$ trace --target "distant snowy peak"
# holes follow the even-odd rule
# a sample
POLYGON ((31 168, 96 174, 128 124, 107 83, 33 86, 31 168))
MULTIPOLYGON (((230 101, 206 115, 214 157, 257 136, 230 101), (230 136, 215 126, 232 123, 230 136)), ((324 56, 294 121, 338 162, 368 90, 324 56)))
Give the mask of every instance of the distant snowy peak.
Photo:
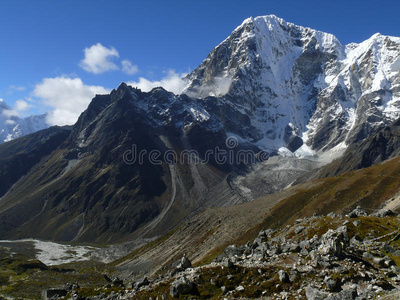
POLYGON ((400 39, 376 34, 362 43, 343 46, 334 35, 290 23, 273 15, 247 19, 210 53, 200 66, 187 76, 188 84, 183 92, 192 97, 204 99, 211 96, 216 98, 220 118, 227 130, 263 148, 278 150, 285 146, 293 152, 304 144, 314 150, 327 150, 364 139, 374 130, 400 117, 399 77, 400 61, 400 39))
POLYGON ((49 126, 46 121, 46 114, 29 116, 30 117, 22 118, 18 117, 16 113, 15 113, 10 106, 8 106, 4 100, 0 99, 0 144, 31 133, 50 127, 49 126))

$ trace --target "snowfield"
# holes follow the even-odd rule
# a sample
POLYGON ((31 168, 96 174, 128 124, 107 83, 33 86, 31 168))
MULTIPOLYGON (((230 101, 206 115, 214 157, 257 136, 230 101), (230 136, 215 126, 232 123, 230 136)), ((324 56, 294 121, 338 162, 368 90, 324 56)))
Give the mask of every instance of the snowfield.
POLYGON ((36 258, 48 266, 57 265, 74 262, 81 261, 90 260, 90 253, 98 249, 90 246, 74 246, 70 245, 38 240, 34 239, 23 239, 21 240, 0 240, 0 247, 2 244, 19 243, 32 243, 36 251, 36 258))

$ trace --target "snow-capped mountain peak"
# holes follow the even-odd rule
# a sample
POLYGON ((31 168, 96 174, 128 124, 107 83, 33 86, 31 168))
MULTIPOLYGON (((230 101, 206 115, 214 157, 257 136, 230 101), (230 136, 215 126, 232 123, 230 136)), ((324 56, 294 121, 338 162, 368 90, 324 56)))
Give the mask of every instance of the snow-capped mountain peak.
POLYGON ((247 19, 227 38, 213 50, 198 68, 188 75, 188 84, 184 91, 188 96, 204 98, 214 96, 221 111, 230 116, 222 118, 229 131, 263 148, 278 150, 284 146, 295 152, 304 142, 313 150, 326 150, 362 139, 378 127, 400 117, 399 73, 400 65, 400 38, 390 37, 378 34, 359 44, 342 45, 334 35, 290 23, 273 15, 247 19), (246 119, 246 126, 234 124, 246 119))
POLYGON ((24 118, 20 118, 14 110, 2 99, 0 99, 0 144, 14 139, 49 127, 46 121, 46 114, 39 115, 35 115, 24 118))

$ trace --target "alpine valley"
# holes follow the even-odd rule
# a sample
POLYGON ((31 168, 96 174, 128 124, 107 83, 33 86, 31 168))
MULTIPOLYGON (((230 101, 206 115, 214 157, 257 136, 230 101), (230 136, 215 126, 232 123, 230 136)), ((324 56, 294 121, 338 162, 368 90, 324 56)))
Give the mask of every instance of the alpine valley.
POLYGON ((0 186, 0 244, 3 257, 0 268, 0 293, 7 297, 36 299, 45 288, 44 298, 58 297, 68 299, 163 299, 167 297, 195 298, 334 299, 367 299, 390 293, 397 294, 400 281, 400 243, 396 211, 400 206, 399 156, 400 134, 400 38, 376 34, 362 43, 344 45, 333 35, 293 24, 271 15, 247 19, 210 53, 201 65, 183 79, 187 85, 179 96, 158 87, 147 93, 124 83, 107 95, 97 95, 73 126, 45 128, 45 115, 22 119, 14 117, 0 133, 0 186), (51 245, 61 254, 52 261, 45 261, 43 254, 51 245), (389 248, 381 249, 380 238, 389 248), (33 288, 21 288, 28 281, 33 288), (79 283, 60 288, 68 282, 79 283), (68 253, 72 258, 62 261, 68 253))

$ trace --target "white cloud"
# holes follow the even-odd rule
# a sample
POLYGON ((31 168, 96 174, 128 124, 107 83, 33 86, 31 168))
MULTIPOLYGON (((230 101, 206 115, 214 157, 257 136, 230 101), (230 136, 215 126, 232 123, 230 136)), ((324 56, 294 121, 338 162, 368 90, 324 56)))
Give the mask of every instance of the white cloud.
POLYGON ((186 81, 181 78, 187 75, 185 73, 181 74, 177 73, 173 70, 169 70, 165 77, 158 81, 151 81, 145 78, 140 77, 138 82, 128 82, 127 84, 132 86, 137 87, 143 91, 147 92, 151 90, 156 87, 162 87, 167 90, 176 94, 180 94, 186 85, 186 81))
POLYGON ((225 77, 215 77, 206 84, 196 87, 192 87, 189 91, 185 91, 186 94, 191 97, 196 98, 204 98, 208 96, 220 97, 223 96, 228 93, 231 87, 232 83, 232 77, 228 76, 223 76, 225 77))
POLYGON ((127 74, 130 75, 132 75, 138 72, 138 67, 137 65, 133 65, 129 60, 123 60, 122 62, 121 60, 122 67, 122 71, 127 74))
POLYGON ((20 99, 21 100, 17 100, 14 105, 14 110, 16 110, 18 112, 23 112, 30 108, 32 106, 30 105, 25 101, 20 99))
POLYGON ((26 89, 27 88, 23 86, 11 85, 9 88, 10 91, 25 91, 26 89))
POLYGON ((19 117, 19 113, 17 111, 13 110, 9 109, 11 110, 3 110, 2 112, 3 116, 5 116, 7 118, 15 117, 19 117))
POLYGON ((17 123, 13 120, 6 120, 5 123, 7 125, 13 125, 17 123))
POLYGON ((117 50, 113 47, 108 48, 104 46, 99 43, 93 45, 89 48, 84 48, 84 53, 85 57, 79 64, 81 68, 88 72, 96 74, 100 74, 105 72, 114 70, 118 70, 120 68, 111 60, 114 58, 118 58, 119 54, 117 50))
POLYGON ((106 94, 111 91, 101 86, 93 86, 85 85, 80 78, 57 77, 53 78, 46 78, 40 83, 36 85, 32 95, 40 98, 43 104, 50 107, 51 110, 48 114, 47 121, 49 125, 70 125, 75 123, 79 116, 87 107, 93 97, 97 94, 106 94))

